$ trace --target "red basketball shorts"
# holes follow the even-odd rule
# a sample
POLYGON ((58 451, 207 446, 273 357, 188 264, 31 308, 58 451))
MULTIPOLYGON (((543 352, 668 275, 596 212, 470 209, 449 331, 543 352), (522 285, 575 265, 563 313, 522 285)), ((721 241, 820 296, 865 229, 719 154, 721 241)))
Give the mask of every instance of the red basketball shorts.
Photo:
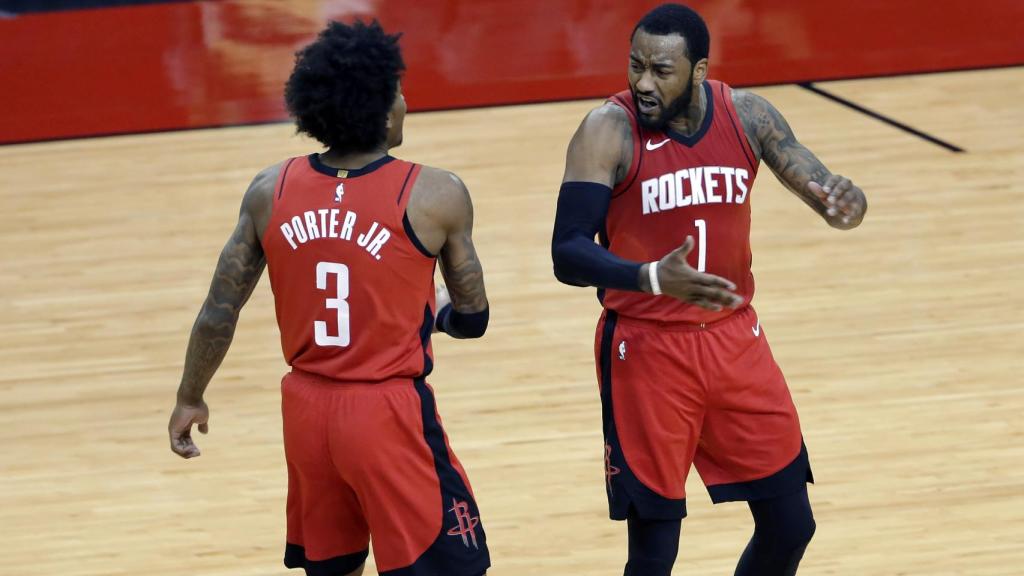
POLYGON ((378 573, 397 576, 479 576, 491 565, 482 524, 466 474, 449 446, 437 412, 432 389, 423 380, 397 379, 371 384, 343 383, 295 370, 282 379, 282 404, 285 452, 288 470, 286 567, 305 569, 310 576, 342 576, 358 568, 366 559, 371 535, 378 573))
POLYGON ((714 502, 764 499, 797 491, 807 482, 813 481, 796 411, 783 375, 775 362, 754 310, 750 306, 727 318, 705 327, 636 320, 606 310, 598 324, 595 349, 602 404, 605 445, 605 475, 611 518, 673 519, 686 517, 685 484, 691 464, 696 467, 714 502))

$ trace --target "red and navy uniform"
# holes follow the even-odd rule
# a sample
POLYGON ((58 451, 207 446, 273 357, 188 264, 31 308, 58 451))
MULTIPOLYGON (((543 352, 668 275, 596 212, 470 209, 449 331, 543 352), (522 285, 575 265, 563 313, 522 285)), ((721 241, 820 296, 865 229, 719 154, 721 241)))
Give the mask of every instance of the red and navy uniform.
POLYGON ((608 289, 601 294, 605 310, 598 327, 595 346, 603 405, 607 487, 612 518, 622 519, 632 512, 647 518, 680 518, 685 516, 685 481, 691 464, 695 465, 714 501, 765 499, 798 488, 811 478, 797 415, 783 375, 775 362, 750 302, 754 293, 749 236, 751 192, 758 165, 732 103, 730 87, 710 79, 701 86, 707 110, 700 128, 692 135, 645 128, 638 122, 633 96, 627 89, 609 99, 628 113, 633 131, 633 159, 625 180, 615 187, 600 240, 612 253, 632 261, 655 262, 679 246, 690 235, 696 242, 688 263, 699 270, 727 278, 734 283, 745 304, 738 310, 710 311, 667 296, 608 289))
POLYGON ((315 154, 285 161, 274 191, 272 214, 262 237, 285 357, 292 369, 281 382, 284 438, 289 477, 286 565, 313 574, 347 574, 365 560, 372 533, 376 565, 380 574, 410 576, 444 574, 478 576, 490 565, 478 511, 465 472, 449 446, 426 377, 432 369, 430 338, 434 321, 434 257, 419 243, 404 212, 421 166, 387 156, 358 170, 340 170, 323 165, 315 154))

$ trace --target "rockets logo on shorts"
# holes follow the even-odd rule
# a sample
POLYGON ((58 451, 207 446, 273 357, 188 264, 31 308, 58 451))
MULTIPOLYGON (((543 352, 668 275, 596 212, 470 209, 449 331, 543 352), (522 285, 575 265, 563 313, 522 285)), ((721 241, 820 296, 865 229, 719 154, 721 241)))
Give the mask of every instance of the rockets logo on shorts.
POLYGON ((612 447, 606 443, 605 448, 605 469, 606 483, 609 491, 612 492, 612 477, 619 474, 621 472, 620 468, 614 466, 611 462, 612 447))
POLYGON ((457 522, 456 526, 449 529, 447 534, 451 536, 461 536, 464 545, 469 548, 471 542, 474 549, 479 549, 476 536, 476 528, 479 523, 479 517, 471 516, 470 510, 466 501, 459 501, 453 498, 453 508, 448 511, 454 513, 457 522))

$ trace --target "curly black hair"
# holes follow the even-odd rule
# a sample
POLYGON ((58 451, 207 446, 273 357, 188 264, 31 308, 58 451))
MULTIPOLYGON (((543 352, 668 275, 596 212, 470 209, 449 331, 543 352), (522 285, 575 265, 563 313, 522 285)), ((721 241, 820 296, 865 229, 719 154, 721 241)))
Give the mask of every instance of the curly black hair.
POLYGON ((697 12, 686 6, 678 4, 666 3, 655 8, 642 17, 634 29, 631 38, 640 29, 655 35, 668 35, 676 33, 682 36, 685 40, 688 59, 695 63, 702 59, 707 58, 709 54, 710 41, 709 32, 703 19, 697 12))
POLYGON ((385 141, 387 136, 386 119, 396 97, 401 73, 405 68, 398 42, 401 34, 387 35, 376 19, 369 24, 356 20, 352 25, 331 21, 312 43, 297 52, 295 66, 285 86, 285 100, 289 113, 295 118, 298 132, 307 134, 333 150, 341 152, 361 152, 371 150, 385 141))

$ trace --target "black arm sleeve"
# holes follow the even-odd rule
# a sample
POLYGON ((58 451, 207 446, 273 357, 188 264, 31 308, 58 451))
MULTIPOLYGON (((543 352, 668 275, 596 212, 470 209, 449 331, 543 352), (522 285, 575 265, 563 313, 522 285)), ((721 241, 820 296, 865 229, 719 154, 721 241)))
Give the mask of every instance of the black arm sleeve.
POLYGON ((611 199, 612 190, 608 186, 591 182, 567 182, 562 184, 559 194, 552 241, 552 257, 555 276, 560 282, 571 285, 639 291, 638 276, 642 264, 620 258, 594 242, 594 238, 604 222, 611 199))

